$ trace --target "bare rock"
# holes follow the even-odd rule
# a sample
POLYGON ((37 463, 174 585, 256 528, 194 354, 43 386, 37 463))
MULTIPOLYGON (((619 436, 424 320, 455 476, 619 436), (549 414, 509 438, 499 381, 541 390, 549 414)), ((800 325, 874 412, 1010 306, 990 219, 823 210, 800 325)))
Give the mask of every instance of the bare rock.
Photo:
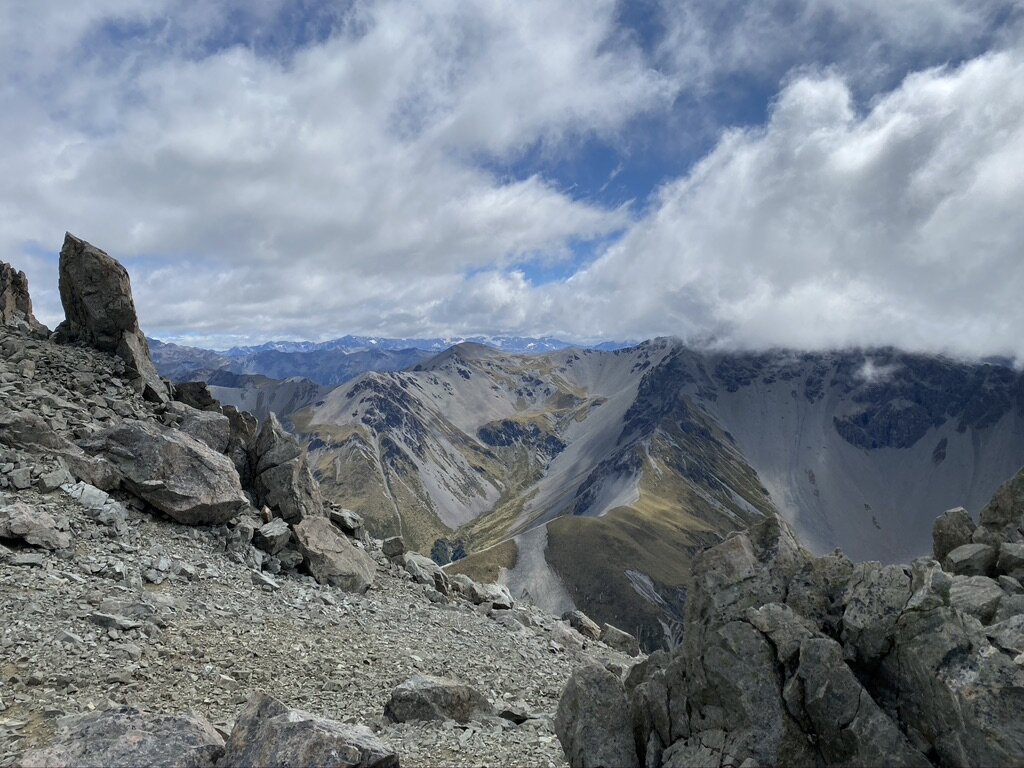
POLYGON ((220 404, 210 393, 207 382, 202 381, 179 383, 174 385, 173 394, 175 400, 191 407, 199 410, 220 412, 220 404))
POLYGON ((66 318, 56 330, 59 339, 68 342, 79 341, 104 352, 118 356, 123 360, 137 390, 150 400, 165 402, 169 399, 168 389, 155 370, 146 339, 139 326, 128 274, 122 265, 103 251, 67 232, 61 252, 59 267, 59 287, 66 318))
POLYGON ((337 586, 349 592, 363 593, 372 585, 375 577, 375 563, 365 552, 354 545, 324 517, 312 517, 302 520, 294 529, 294 534, 311 574, 319 583, 337 586))
POLYGON ((953 550, 962 545, 971 543, 976 526, 969 513, 962 506, 946 511, 936 519, 933 528, 933 550, 935 559, 941 562, 953 550))
POLYGON ((997 609, 1005 593, 996 581, 984 576, 954 576, 949 595, 951 605, 962 612, 973 616, 984 624, 989 623, 995 615, 997 609))
POLYGON ((363 726, 346 724, 313 715, 302 710, 288 708, 281 702, 263 693, 256 693, 251 696, 235 723, 218 766, 245 768, 252 765, 264 768, 289 768, 293 766, 322 766, 326 768, 399 768, 398 755, 363 726))
POLYGON ((41 333, 47 330, 34 316, 27 278, 24 272, 15 270, 12 266, 0 261, 0 325, 16 325, 23 322, 31 332, 41 333))
POLYGON ((486 697, 475 689, 456 680, 423 675, 415 675, 393 689, 384 711, 385 717, 393 722, 452 720, 461 723, 493 714, 493 709, 486 697))
POLYGON ((251 460, 254 474, 254 486, 260 503, 271 508, 287 521, 294 522, 307 518, 324 515, 324 504, 319 485, 315 480, 308 465, 306 452, 284 428, 272 412, 270 417, 262 426, 256 438, 251 460))
POLYGON ((287 523, 281 518, 276 518, 261 526, 255 531, 252 539, 255 546, 272 555, 276 555, 288 545, 291 537, 291 530, 287 523))
POLYGON ((896 565, 883 566, 876 562, 859 563, 855 568, 847 590, 842 636, 848 658, 868 663, 876 661, 886 654, 891 646, 896 622, 911 596, 911 575, 905 567, 896 565))
POLYGON ((390 559, 397 559, 402 557, 406 551, 405 543, 401 536, 388 537, 383 541, 382 548, 383 554, 390 559))
POLYGON ((22 502, 17 502, 0 507, 0 539, 17 539, 33 546, 51 550, 66 549, 71 543, 69 536, 57 528, 56 520, 44 509, 36 509, 22 502))
POLYGON ((601 626, 599 640, 609 647, 631 656, 637 656, 641 653, 639 643, 636 637, 607 623, 601 626))
POLYGON ((601 628, 584 613, 578 610, 564 612, 562 619, 568 621, 569 625, 582 635, 592 640, 600 640, 601 628))
POLYGON ((21 764, 27 768, 74 768, 78 766, 105 766, 111 768, 132 768, 143 765, 165 768, 210 768, 223 752, 224 741, 211 724, 198 715, 175 715, 153 714, 130 707, 120 707, 103 711, 70 716, 60 720, 56 739, 50 747, 30 752, 23 757, 21 764))
POLYGON ((629 705, 623 683, 605 668, 596 664, 588 664, 574 670, 567 683, 560 699, 555 719, 555 731, 572 768, 597 768, 601 767, 638 768, 639 764, 632 727, 628 717, 629 705))
POLYGON ((1024 543, 1007 542, 1003 542, 1000 547, 997 562, 997 569, 1004 574, 1020 581, 1024 576, 1024 543))
POLYGON ((977 543, 972 543, 960 546, 950 552, 943 562, 944 569, 954 574, 969 576, 979 575, 990 576, 994 575, 998 555, 996 550, 990 545, 977 543))
POLYGON ((126 421, 82 442, 82 446, 92 453, 101 455, 116 467, 129 491, 179 522, 190 525, 209 525, 222 523, 250 508, 249 502, 242 492, 237 472, 229 459, 198 440, 175 429, 163 429, 153 424, 139 421, 126 421))
POLYGON ((407 552, 401 560, 404 567, 417 583, 432 586, 439 592, 446 595, 452 591, 447 575, 441 567, 428 557, 414 552, 407 552))

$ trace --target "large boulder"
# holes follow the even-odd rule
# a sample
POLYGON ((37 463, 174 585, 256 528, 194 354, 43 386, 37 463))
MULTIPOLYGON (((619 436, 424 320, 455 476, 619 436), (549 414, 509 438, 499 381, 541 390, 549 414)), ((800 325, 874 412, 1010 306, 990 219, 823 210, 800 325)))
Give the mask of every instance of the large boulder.
POLYGON ((601 633, 601 628, 584 613, 579 610, 573 610, 563 613, 562 619, 568 622, 570 626, 582 635, 592 640, 599 640, 601 633))
POLYGON ((309 571, 319 583, 333 585, 350 592, 363 593, 373 584, 375 576, 375 564, 372 558, 342 534, 324 517, 311 517, 303 520, 292 530, 309 571))
POLYGON ((393 689, 385 708, 385 717, 394 722, 454 720, 463 723, 493 714, 493 708, 485 696, 470 686, 453 679, 422 675, 415 675, 393 689))
POLYGON ((350 725, 316 716, 302 710, 288 708, 281 702, 263 693, 256 693, 250 697, 237 720, 225 746, 224 754, 218 763, 218 768, 247 768, 254 765, 263 768, 290 768, 294 766, 320 766, 326 768, 399 768, 399 759, 396 753, 379 739, 366 726, 350 725))
POLYGON ((627 717, 630 710, 623 683, 604 667, 591 663, 575 669, 567 682, 558 705, 554 724, 556 733, 571 767, 576 768, 638 768, 639 764, 631 723, 627 717))
POLYGON ((23 323, 28 330, 39 333, 45 332, 45 327, 37 321, 33 313, 27 278, 24 272, 15 270, 12 266, 0 261, 0 325, 16 326, 23 323))
POLYGON ((451 588, 447 575, 439 565, 429 558, 421 554, 413 552, 407 552, 402 557, 401 561, 405 569, 412 577, 415 582, 433 587, 443 594, 449 594, 451 588))
POLYGON ((64 549, 70 546, 70 536, 57 528, 56 520, 45 509, 36 509, 22 502, 5 505, 0 497, 0 539, 18 539, 32 546, 51 550, 64 549))
POLYGON ((57 339, 67 342, 80 342, 121 358, 125 363, 133 385, 148 399, 163 402, 168 400, 168 389, 155 370, 146 339, 139 326, 128 274, 122 265, 103 251, 67 232, 60 255, 59 270, 59 287, 66 318, 56 329, 57 339))
POLYGON ((628 633, 609 624, 605 623, 601 628, 599 640, 609 647, 620 652, 634 657, 639 655, 640 651, 639 643, 636 637, 628 633))
POLYGON ((942 562, 950 552, 960 546, 971 543, 976 526, 969 513, 962 507, 948 510, 937 518, 933 526, 933 550, 935 559, 942 562))
POLYGON ((830 638, 817 637, 804 640, 800 648, 798 668, 787 684, 784 694, 789 710, 816 737, 825 765, 866 766, 916 766, 928 768, 931 764, 923 754, 912 746, 896 724, 886 716, 843 661, 842 648, 830 638))
POLYGON ((988 544, 976 543, 971 543, 957 547, 948 554, 943 562, 944 569, 952 573, 966 576, 985 575, 990 576, 994 574, 998 556, 997 550, 988 544))
POLYGON ((147 422, 127 420, 82 442, 81 446, 94 455, 101 455, 118 469, 126 489, 179 522, 190 525, 209 525, 223 523, 248 509, 250 505, 240 486, 238 474, 230 460, 204 443, 175 429, 163 428, 147 422))
POLYGON ((250 460, 254 478, 254 487, 260 504, 268 506, 289 522, 296 522, 305 518, 325 515, 324 504, 319 485, 315 480, 308 465, 306 452, 294 437, 285 430, 273 412, 260 429, 252 446, 250 460))
POLYGON ((864 663, 875 662, 889 651, 896 622, 911 596, 911 575, 904 566, 893 565, 883 566, 875 561, 856 565, 847 590, 842 636, 848 657, 864 663))
POLYGON ((110 768, 132 768, 143 765, 159 768, 210 768, 223 752, 224 741, 211 724, 198 715, 172 715, 148 713, 132 707, 121 707, 71 716, 58 721, 58 732, 52 746, 24 754, 20 764, 26 768, 76 768, 80 766, 104 766, 110 768))
POLYGON ((1024 470, 1023 469, 996 491, 990 503, 980 512, 980 522, 985 528, 999 533, 1002 541, 1021 541, 1024 512, 1024 470))

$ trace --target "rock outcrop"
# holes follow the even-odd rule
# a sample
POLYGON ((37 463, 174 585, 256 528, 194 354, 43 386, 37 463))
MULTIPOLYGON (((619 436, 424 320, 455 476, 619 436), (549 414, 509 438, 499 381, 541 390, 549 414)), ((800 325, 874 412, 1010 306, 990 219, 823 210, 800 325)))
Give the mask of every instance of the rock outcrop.
MULTIPOLYGON (((1024 763, 1024 728, 1018 715, 1024 706, 1023 648, 1024 600, 1010 571, 1018 562, 1009 555, 997 562, 998 547, 969 541, 974 531, 956 510, 941 517, 936 525, 936 555, 959 573, 945 571, 937 559, 919 558, 909 566, 862 563, 855 567, 839 554, 817 557, 804 550, 783 520, 773 517, 706 550, 695 559, 687 601, 684 643, 671 654, 658 653, 634 667, 626 677, 627 708, 614 693, 597 693, 596 671, 574 674, 559 707, 558 732, 572 766, 604 764, 607 734, 632 725, 631 753, 615 760, 648 766, 849 765, 1018 765, 1024 763)), ((1004 491, 997 512, 982 524, 1006 539, 1001 546, 1012 549, 1021 530, 1024 501, 1004 491)))
POLYGON ((164 402, 168 400, 168 387, 159 377, 152 362, 147 341, 139 326, 128 274, 122 265, 103 251, 67 232, 60 255, 59 270, 59 287, 66 318, 56 329, 57 338, 66 342, 80 342, 121 358, 125 362, 130 380, 139 392, 149 400, 164 402))
POLYGON ((0 325, 8 326, 21 327, 26 331, 38 336, 48 335, 48 330, 34 317, 27 278, 24 272, 16 270, 9 264, 0 261, 0 325))

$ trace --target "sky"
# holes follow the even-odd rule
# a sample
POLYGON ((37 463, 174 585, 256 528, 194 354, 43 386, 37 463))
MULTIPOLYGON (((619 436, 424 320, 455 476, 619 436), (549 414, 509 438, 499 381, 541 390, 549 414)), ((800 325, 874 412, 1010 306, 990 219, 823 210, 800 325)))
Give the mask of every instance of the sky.
POLYGON ((27 272, 39 318, 53 327, 63 316, 57 291, 58 252, 66 229, 110 253, 128 268, 143 329, 152 337, 218 348, 277 339, 325 340, 347 334, 411 337, 509 333, 591 342, 669 335, 738 348, 888 346, 973 357, 1024 352, 1024 0, 632 0, 556 0, 395 2, 292 0, 5 0, 0 12, 0 258, 27 272))

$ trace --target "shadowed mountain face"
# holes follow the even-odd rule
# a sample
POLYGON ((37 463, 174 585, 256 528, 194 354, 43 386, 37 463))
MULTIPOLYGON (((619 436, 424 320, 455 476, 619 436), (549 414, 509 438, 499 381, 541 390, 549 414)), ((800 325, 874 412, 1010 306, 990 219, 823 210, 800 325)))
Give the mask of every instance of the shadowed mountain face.
POLYGON ((327 495, 366 514, 379 534, 401 533, 415 547, 429 553, 437 539, 464 540, 469 557, 452 568, 494 576, 553 611, 577 605, 600 619, 640 632, 650 643, 680 612, 692 553, 777 509, 818 552, 841 546, 853 559, 905 560, 929 551, 931 523, 939 511, 959 504, 976 511, 1024 461, 1024 393, 1021 376, 1005 366, 968 364, 886 350, 818 354, 698 352, 663 338, 629 349, 609 352, 566 350, 531 357, 508 355, 479 345, 463 344, 404 372, 367 374, 335 389, 291 418, 307 436, 327 495))

